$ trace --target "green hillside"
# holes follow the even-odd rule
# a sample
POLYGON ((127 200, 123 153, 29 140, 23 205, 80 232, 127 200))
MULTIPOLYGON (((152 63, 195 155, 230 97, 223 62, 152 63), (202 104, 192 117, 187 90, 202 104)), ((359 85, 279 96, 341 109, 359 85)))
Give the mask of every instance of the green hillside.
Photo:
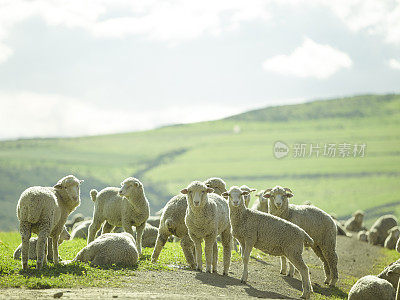
POLYGON ((295 192, 294 203, 302 203, 307 200, 320 207, 341 217, 345 217, 358 208, 366 210, 369 223, 377 216, 387 212, 395 212, 400 218, 400 95, 367 95, 361 96, 260 109, 217 121, 165 127, 150 131, 92 137, 53 139, 36 139, 0 142, 0 230, 15 230, 17 225, 15 210, 19 195, 26 187, 34 185, 52 185, 62 176, 71 173, 86 181, 82 186, 82 204, 78 210, 89 216, 94 208, 88 194, 91 188, 101 189, 106 186, 117 186, 127 176, 136 176, 143 181, 153 212, 161 208, 169 198, 193 180, 203 180, 212 176, 222 177, 231 185, 247 184, 259 189, 280 185, 289 187, 295 192), (324 145, 350 143, 349 157, 323 157, 324 145), (308 151, 311 144, 321 146, 318 158, 315 153, 310 157, 294 157, 293 146, 305 143, 308 151), (281 160, 274 157, 273 148, 275 141, 282 141, 290 147, 290 154, 281 160), (353 146, 366 143, 365 157, 353 156, 353 146))

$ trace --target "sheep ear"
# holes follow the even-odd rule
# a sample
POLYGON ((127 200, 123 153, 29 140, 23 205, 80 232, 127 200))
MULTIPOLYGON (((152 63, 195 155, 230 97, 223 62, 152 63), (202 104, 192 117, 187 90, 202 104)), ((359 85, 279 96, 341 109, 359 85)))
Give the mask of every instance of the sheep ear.
POLYGON ((56 188, 54 189, 62 189, 63 188, 62 184, 58 183, 52 187, 56 188))
POLYGON ((182 189, 180 192, 183 194, 188 194, 188 190, 185 188, 186 189, 182 189))
POLYGON ((214 191, 214 189, 209 187, 208 187, 206 191, 208 193, 213 193, 214 191))
POLYGON ((246 196, 250 194, 248 191, 243 191, 241 194, 241 195, 246 196))
POLYGON ((258 190, 256 189, 251 189, 250 192, 254 192, 258 190))
POLYGON ((224 198, 228 198, 229 197, 229 193, 227 192, 223 192, 222 195, 224 198))
POLYGON ((286 192, 288 193, 285 194, 287 198, 290 198, 294 196, 293 193, 286 192))

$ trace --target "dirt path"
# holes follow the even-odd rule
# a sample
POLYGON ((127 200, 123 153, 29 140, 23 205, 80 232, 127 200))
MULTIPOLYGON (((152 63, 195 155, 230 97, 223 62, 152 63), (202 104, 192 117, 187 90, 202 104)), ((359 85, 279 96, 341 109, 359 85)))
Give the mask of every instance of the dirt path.
MULTIPOLYGON (((278 257, 266 257, 262 258, 252 257, 249 267, 249 279, 248 284, 244 285, 240 283, 242 267, 241 262, 232 263, 231 270, 228 277, 219 275, 202 273, 180 269, 173 271, 138 271, 134 277, 127 278, 123 288, 85 288, 63 289, 34 290, 18 289, 6 289, 0 291, 0 299, 33 299, 38 298, 42 299, 51 298, 58 292, 63 292, 62 298, 75 299, 112 298, 159 299, 183 299, 230 298, 244 298, 297 299, 301 294, 301 282, 296 274, 294 279, 279 275, 280 266, 278 257)), ((334 294, 339 296, 346 297, 344 290, 349 281, 349 276, 361 277, 367 274, 381 254, 381 247, 372 246, 354 239, 338 236, 339 276, 338 288, 329 288, 323 283, 324 279, 322 264, 311 251, 304 251, 305 260, 310 269, 314 292, 313 298, 321 298, 334 294)), ((222 262, 218 265, 222 269, 222 262)))

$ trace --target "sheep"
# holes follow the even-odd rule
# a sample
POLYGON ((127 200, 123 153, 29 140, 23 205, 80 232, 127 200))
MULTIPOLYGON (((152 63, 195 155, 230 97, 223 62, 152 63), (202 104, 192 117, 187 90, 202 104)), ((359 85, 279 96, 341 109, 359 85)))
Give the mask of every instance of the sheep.
POLYGON ((54 262, 59 264, 58 242, 68 216, 80 205, 80 184, 84 181, 78 179, 72 175, 68 175, 59 180, 53 187, 34 186, 27 189, 20 196, 17 206, 17 214, 20 224, 19 228, 22 240, 21 257, 23 270, 28 269, 29 245, 29 241, 32 233, 38 234, 37 247, 37 269, 41 269, 47 262, 47 255, 46 242, 48 238, 52 238, 52 246, 54 262))
MULTIPOLYGON (((162 211, 161 219, 156 242, 152 255, 152 261, 154 264, 157 260, 161 251, 169 237, 172 235, 180 239, 181 246, 186 260, 190 268, 195 269, 196 265, 194 259, 194 245, 188 234, 187 228, 185 222, 185 218, 187 206, 187 202, 186 195, 179 194, 170 199, 165 206, 162 211)), ((225 182, 219 178, 214 177, 207 179, 204 183, 210 188, 214 189, 214 193, 221 195, 220 191, 226 191, 225 186, 225 182)))
POLYGON ((396 248, 395 246, 396 251, 400 253, 400 239, 398 239, 396 243, 396 248))
MULTIPOLYGON (((36 249, 37 241, 38 237, 31 237, 29 241, 29 252, 28 259, 31 260, 37 260, 37 254, 36 249)), ((72 239, 71 238, 71 237, 67 230, 66 226, 65 225, 60 235, 58 243, 59 243, 59 246, 63 241, 72 239)), ((13 257, 14 259, 19 260, 21 259, 21 252, 22 244, 20 244, 16 249, 14 252, 13 257)), ((52 251, 48 251, 47 256, 47 260, 49 261, 53 261, 53 253, 52 251)), ((52 243, 51 239, 48 239, 48 248, 52 248, 52 243)))
MULTIPOLYGON (((293 192, 288 188, 277 186, 271 189, 266 189, 263 195, 264 198, 268 198, 268 208, 270 213, 276 216, 284 219, 297 225, 301 228, 306 231, 309 236, 314 240, 314 245, 311 247, 315 253, 323 262, 325 274, 325 283, 331 286, 335 285, 338 279, 337 263, 338 261, 336 250, 336 242, 337 230, 336 225, 331 216, 322 210, 312 205, 299 205, 289 204, 288 198, 293 197, 293 192)), ((286 274, 286 261, 285 257, 281 257, 281 274, 286 274)), ((294 268, 291 264, 288 276, 292 277, 294 272, 294 268)))
POLYGON ((66 227, 68 231, 73 229, 73 226, 78 223, 82 221, 84 221, 84 215, 80 213, 76 213, 78 214, 74 214, 72 218, 67 220, 65 224, 66 227))
POLYGON ((388 234, 389 234, 385 240, 384 245, 385 248, 391 249, 395 249, 396 245, 397 242, 400 236, 400 230, 399 226, 396 226, 388 230, 388 234))
POLYGON ((198 271, 202 271, 202 248, 201 243, 204 238, 205 245, 206 272, 212 273, 217 273, 218 248, 216 239, 218 235, 221 235, 223 250, 223 275, 227 275, 229 270, 231 254, 231 247, 232 239, 228 204, 224 198, 214 193, 212 188, 206 186, 203 182, 198 181, 194 181, 186 188, 181 190, 182 194, 187 195, 187 200, 188 204, 186 212, 185 221, 189 235, 195 246, 195 256, 198 271))
POLYGON ((87 239, 88 235, 88 231, 89 227, 92 222, 92 220, 85 220, 74 225, 74 226, 71 233, 71 239, 81 238, 83 239, 87 239))
POLYGON ((155 245, 158 234, 158 229, 150 224, 146 223, 145 228, 143 232, 142 239, 142 247, 154 247, 155 245))
POLYGON ((257 191, 256 190, 256 189, 248 187, 247 185, 243 185, 239 188, 243 191, 245 191, 249 193, 245 196, 243 196, 245 200, 245 203, 246 207, 249 207, 249 205, 251 198, 251 192, 257 191))
POLYGON ((312 238, 302 229, 298 226, 285 220, 264 212, 257 211, 250 209, 245 206, 244 197, 248 192, 242 191, 238 186, 233 186, 223 195, 229 198, 229 209, 233 235, 240 243, 242 251, 243 269, 241 282, 246 283, 248 276, 248 266, 249 258, 252 248, 254 247, 270 255, 279 256, 286 256, 295 266, 300 272, 302 283, 303 292, 301 297, 308 299, 312 291, 308 267, 304 262, 302 256, 303 246, 312 246, 314 243, 312 238))
POLYGON ((254 203, 251 208, 254 210, 257 210, 263 212, 268 213, 268 200, 264 198, 263 199, 263 194, 265 190, 260 190, 255 196, 259 197, 258 198, 254 203))
POLYGON ((387 280, 393 287, 395 291, 398 287, 398 283, 400 276, 400 263, 399 261, 395 261, 386 267, 377 277, 387 280))
POLYGON ((368 240, 367 231, 363 230, 361 231, 359 231, 357 235, 357 239, 364 242, 368 242, 368 240))
POLYGON ((393 227, 397 226, 397 218, 393 215, 384 215, 379 218, 376 221, 372 226, 367 234, 369 243, 373 245, 379 245, 383 246, 386 239, 389 234, 387 231, 393 227))
POLYGON ((395 299, 395 290, 391 284, 386 280, 373 275, 368 275, 359 279, 352 287, 349 292, 348 297, 349 300, 372 300, 381 299, 390 300, 395 299))
POLYGON ((354 212, 352 217, 346 221, 344 225, 346 230, 349 231, 358 232, 364 229, 362 223, 363 223, 364 213, 364 212, 360 210, 356 210, 358 211, 354 212))
POLYGON ((336 215, 332 214, 330 215, 334 222, 335 222, 337 230, 337 235, 341 235, 349 237, 353 236, 352 235, 347 233, 344 227, 340 221, 338 221, 336 215))
POLYGON ((106 267, 114 265, 128 267, 132 267, 136 265, 138 261, 138 253, 133 236, 126 232, 121 233, 107 233, 103 234, 90 243, 85 247, 79 251, 73 261, 79 261, 89 263, 95 266, 106 267))
POLYGON ((112 187, 108 187, 98 192, 95 189, 90 191, 91 198, 95 205, 92 224, 89 227, 88 244, 93 241, 96 233, 100 228, 102 224, 106 221, 102 229, 102 233, 109 233, 116 226, 122 226, 124 230, 134 236, 135 236, 131 226, 136 226, 136 241, 139 254, 141 254, 142 242, 142 236, 146 222, 149 216, 149 203, 144 192, 143 184, 136 178, 130 177, 121 182, 121 188, 112 187))
POLYGON ((157 228, 159 227, 161 216, 159 215, 157 216, 149 216, 149 219, 148 217, 147 223, 157 228))

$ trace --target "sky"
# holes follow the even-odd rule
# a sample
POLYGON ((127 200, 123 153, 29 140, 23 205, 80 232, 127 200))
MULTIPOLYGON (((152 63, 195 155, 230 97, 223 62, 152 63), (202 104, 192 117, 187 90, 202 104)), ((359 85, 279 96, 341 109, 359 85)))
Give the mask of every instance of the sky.
POLYGON ((101 0, 97 1, 73 0, 0 0, 0 139, 93 135, 151 129, 162 125, 212 120, 260 107, 298 103, 312 100, 370 93, 400 93, 400 0, 145 0, 101 0))

